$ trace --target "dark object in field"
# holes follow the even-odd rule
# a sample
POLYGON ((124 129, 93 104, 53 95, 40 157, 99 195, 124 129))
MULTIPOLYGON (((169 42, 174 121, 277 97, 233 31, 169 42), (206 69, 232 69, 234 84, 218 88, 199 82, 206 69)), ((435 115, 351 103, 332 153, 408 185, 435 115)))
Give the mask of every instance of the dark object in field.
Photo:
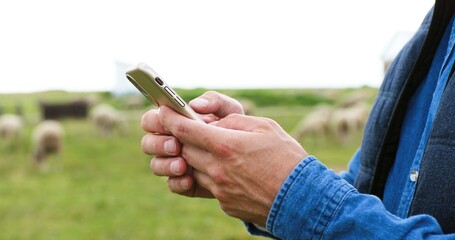
POLYGON ((51 119, 56 120, 66 118, 87 118, 89 105, 87 101, 83 100, 75 100, 77 101, 72 101, 64 103, 49 103, 41 102, 39 103, 41 111, 42 119, 46 120, 51 119))

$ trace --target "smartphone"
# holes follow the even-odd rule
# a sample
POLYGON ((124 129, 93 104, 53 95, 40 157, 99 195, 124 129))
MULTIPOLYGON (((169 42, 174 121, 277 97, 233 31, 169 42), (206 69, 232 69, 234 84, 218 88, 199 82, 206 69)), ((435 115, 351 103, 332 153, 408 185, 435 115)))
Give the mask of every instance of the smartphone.
POLYGON ((181 97, 165 82, 158 75, 151 67, 144 63, 140 63, 130 67, 126 71, 126 77, 150 102, 154 104, 158 107, 164 105, 169 107, 175 111, 191 119, 204 122, 181 97))

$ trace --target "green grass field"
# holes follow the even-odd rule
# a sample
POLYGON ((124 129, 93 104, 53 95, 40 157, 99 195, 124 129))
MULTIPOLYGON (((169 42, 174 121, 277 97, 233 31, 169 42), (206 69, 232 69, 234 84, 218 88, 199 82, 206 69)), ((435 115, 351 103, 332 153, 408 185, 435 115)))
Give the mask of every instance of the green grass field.
MULTIPOLYGON (((217 202, 213 200, 185 198, 171 193, 167 190, 165 179, 154 176, 149 169, 150 156, 145 155, 140 148, 140 143, 143 133, 139 126, 140 117, 147 108, 124 111, 127 116, 129 131, 123 135, 115 134, 110 137, 102 137, 88 120, 67 119, 62 121, 65 129, 64 149, 60 156, 51 157, 47 171, 39 171, 32 166, 30 156, 30 136, 32 127, 40 120, 37 104, 38 99, 58 101, 88 96, 82 93, 49 92, 34 94, 0 94, 0 104, 5 112, 11 111, 18 102, 21 104, 26 121, 26 128, 19 143, 0 142, 0 239, 189 239, 261 239, 248 235, 241 221, 228 217, 220 210, 217 202)), ((361 134, 347 144, 343 144, 331 139, 322 139, 316 142, 310 140, 302 142, 308 152, 316 156, 328 166, 337 170, 344 169, 350 157, 358 146, 361 134)), ((257 109, 255 115, 274 118, 287 131, 291 131, 302 117, 310 110, 310 106, 264 106, 257 109)), ((117 102, 105 96, 100 101, 109 101, 115 105, 122 106, 117 102)))

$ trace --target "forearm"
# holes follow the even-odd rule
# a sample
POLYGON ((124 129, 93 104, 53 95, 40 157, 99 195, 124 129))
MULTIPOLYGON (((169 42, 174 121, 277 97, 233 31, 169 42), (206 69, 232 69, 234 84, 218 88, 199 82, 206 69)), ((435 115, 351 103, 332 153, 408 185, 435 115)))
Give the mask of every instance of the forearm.
POLYGON ((276 236, 283 239, 392 239, 430 239, 434 237, 440 239, 451 239, 455 236, 443 236, 440 227, 434 218, 424 215, 415 216, 405 219, 401 219, 387 212, 382 203, 377 197, 359 193, 347 182, 328 169, 313 157, 307 157, 294 170, 283 185, 274 202, 267 221, 267 229, 276 236))

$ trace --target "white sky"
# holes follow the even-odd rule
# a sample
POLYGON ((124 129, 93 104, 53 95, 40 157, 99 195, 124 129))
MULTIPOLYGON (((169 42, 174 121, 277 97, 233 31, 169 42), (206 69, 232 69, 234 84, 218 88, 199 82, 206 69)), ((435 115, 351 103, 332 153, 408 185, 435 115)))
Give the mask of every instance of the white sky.
POLYGON ((57 89, 76 91, 111 90, 117 85, 115 61, 131 64, 146 62, 169 84, 175 87, 236 88, 354 87, 364 85, 378 86, 382 79, 381 55, 392 38, 398 31, 415 31, 435 0, 325 0, 231 0, 227 1, 211 0, 115 0, 105 1, 87 0, 69 1, 47 0, 0 1, 0 93, 13 92, 24 92, 57 89))

